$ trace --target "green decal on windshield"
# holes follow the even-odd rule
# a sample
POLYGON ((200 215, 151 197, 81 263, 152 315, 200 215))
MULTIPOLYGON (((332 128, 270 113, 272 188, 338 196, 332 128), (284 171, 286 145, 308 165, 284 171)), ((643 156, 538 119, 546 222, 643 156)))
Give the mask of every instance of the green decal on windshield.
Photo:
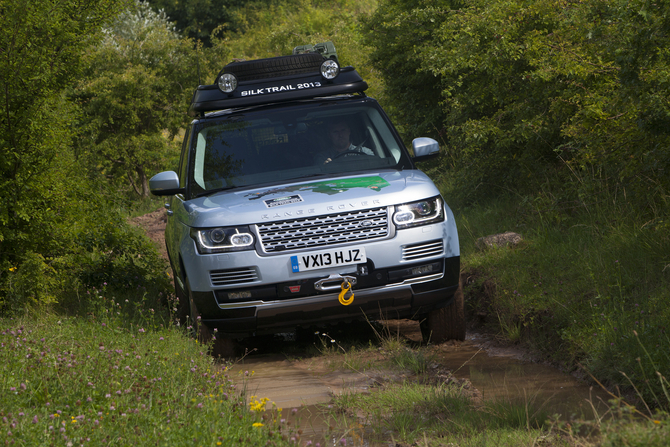
POLYGON ((250 200, 259 199, 267 195, 281 193, 288 193, 302 191, 311 191, 330 195, 334 195, 348 190, 354 188, 367 188, 373 191, 379 191, 383 188, 390 185, 387 181, 377 175, 368 177, 341 179, 290 186, 268 190, 258 193, 249 194, 244 197, 250 197, 250 200))

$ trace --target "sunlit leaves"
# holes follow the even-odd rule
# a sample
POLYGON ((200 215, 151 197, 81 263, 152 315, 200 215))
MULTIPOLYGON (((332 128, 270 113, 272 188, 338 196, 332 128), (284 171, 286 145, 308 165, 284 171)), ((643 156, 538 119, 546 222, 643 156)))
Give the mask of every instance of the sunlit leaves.
POLYGON ((395 115, 405 133, 416 131, 441 138, 446 144, 463 177, 463 187, 468 190, 482 182, 516 188, 534 188, 525 173, 532 172, 531 178, 541 177, 544 169, 560 170, 565 162, 578 169, 594 165, 634 187, 641 173, 670 187, 667 177, 658 171, 653 175, 648 169, 653 159, 660 170, 668 166, 670 158, 657 150, 667 146, 670 129, 670 111, 668 75, 669 11, 665 4, 640 1, 604 1, 582 2, 539 0, 516 2, 501 0, 432 1, 408 2, 384 1, 366 25, 369 40, 375 48, 372 59, 385 78, 388 96, 398 104, 395 115))
POLYGON ((149 195, 147 181, 149 176, 166 166, 169 159, 177 157, 179 143, 171 141, 187 121, 186 112, 192 91, 198 84, 198 54, 190 40, 180 38, 164 14, 155 13, 146 3, 137 2, 134 7, 125 11, 104 30, 105 36, 100 45, 92 48, 86 77, 80 84, 75 94, 87 115, 84 121, 92 141, 82 150, 100 161, 96 163, 101 173, 123 184, 130 184, 143 198, 149 195))

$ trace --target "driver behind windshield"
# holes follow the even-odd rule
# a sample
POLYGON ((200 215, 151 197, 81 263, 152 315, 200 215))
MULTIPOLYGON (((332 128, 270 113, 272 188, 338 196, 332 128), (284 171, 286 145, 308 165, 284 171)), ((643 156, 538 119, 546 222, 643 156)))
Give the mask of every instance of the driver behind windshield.
POLYGON ((357 156, 360 154, 375 156, 372 150, 361 145, 356 146, 351 143, 350 136, 351 132, 348 124, 345 120, 339 119, 330 123, 328 127, 328 137, 330 145, 329 149, 318 153, 315 157, 315 164, 326 164, 339 157, 357 156))

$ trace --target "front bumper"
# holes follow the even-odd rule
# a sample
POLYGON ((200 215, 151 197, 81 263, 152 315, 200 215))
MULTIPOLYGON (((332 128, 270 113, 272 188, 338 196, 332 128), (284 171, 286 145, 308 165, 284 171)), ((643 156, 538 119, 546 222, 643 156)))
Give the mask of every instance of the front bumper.
POLYGON ((253 293, 247 302, 221 304, 224 298, 215 292, 191 292, 204 323, 226 337, 242 337, 287 331, 299 326, 308 326, 360 319, 421 318, 431 310, 449 305, 459 284, 460 257, 443 258, 440 272, 392 282, 398 271, 409 267, 405 265, 399 267, 373 271, 368 275, 358 277, 358 284, 354 289, 354 302, 348 306, 341 305, 338 300, 338 293, 320 292, 314 289, 314 283, 319 277, 303 280, 299 284, 286 282, 249 289, 253 293))

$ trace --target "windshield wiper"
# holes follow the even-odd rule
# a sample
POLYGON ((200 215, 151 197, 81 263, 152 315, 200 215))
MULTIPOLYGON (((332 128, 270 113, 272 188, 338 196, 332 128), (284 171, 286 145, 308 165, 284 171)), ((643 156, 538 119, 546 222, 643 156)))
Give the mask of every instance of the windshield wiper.
POLYGON ((228 186, 205 191, 196 195, 196 199, 197 198, 213 194, 219 192, 236 188, 238 187, 234 185, 230 185, 232 186, 228 186))
POLYGON ((297 180, 316 177, 321 177, 326 175, 328 174, 320 173, 316 173, 314 174, 309 174, 292 178, 287 180, 293 181, 291 180, 297 180))

